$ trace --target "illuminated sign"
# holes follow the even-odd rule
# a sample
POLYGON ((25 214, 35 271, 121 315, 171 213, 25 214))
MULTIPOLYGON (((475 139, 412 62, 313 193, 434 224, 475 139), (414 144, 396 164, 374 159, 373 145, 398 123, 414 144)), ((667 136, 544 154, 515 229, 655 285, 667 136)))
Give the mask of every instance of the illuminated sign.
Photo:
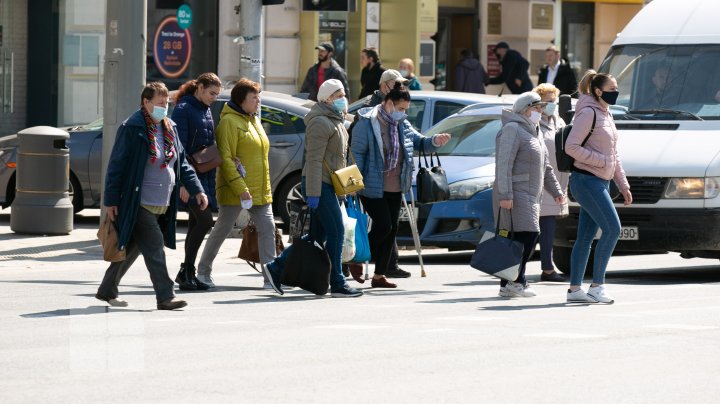
POLYGON ((165 78, 178 78, 188 69, 192 51, 192 45, 191 36, 189 30, 180 28, 178 24, 176 16, 169 16, 161 21, 156 30, 154 40, 153 54, 156 67, 165 78))

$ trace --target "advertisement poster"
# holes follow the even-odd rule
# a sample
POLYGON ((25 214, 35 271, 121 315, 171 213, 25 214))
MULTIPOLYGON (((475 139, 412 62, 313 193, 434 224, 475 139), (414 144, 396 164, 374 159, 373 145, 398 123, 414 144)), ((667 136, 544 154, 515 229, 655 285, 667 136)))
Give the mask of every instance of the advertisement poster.
POLYGON ((176 16, 168 16, 159 24, 154 36, 153 47, 153 51, 155 66, 162 75, 167 78, 178 78, 184 74, 189 66, 192 50, 192 45, 191 36, 189 30, 180 28, 178 24, 176 16))

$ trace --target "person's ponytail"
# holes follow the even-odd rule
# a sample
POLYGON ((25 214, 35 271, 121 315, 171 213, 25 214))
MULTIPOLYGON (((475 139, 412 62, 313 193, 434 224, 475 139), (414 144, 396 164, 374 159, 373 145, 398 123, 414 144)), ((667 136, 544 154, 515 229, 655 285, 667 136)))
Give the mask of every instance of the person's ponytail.
POLYGON ((589 69, 585 74, 580 81, 578 85, 578 92, 581 94, 585 94, 592 95, 596 100, 600 100, 599 99, 594 90, 600 88, 602 92, 602 87, 613 77, 606 73, 597 73, 594 69, 589 69))

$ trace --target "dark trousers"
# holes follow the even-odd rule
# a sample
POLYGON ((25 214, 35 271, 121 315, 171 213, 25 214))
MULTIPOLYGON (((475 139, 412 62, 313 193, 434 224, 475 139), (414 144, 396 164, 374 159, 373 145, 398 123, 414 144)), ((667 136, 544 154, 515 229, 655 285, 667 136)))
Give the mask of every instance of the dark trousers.
MULTIPOLYGON (((523 243, 523 255, 518 277, 515 281, 517 283, 526 284, 527 282, 525 275, 526 268, 526 264, 532 254, 537 243, 539 232, 514 232, 512 239, 523 243)), ((508 281, 502 278, 501 283, 501 287, 507 285, 508 281)))
POLYGON ((539 220, 540 228, 540 232, 539 241, 540 245, 541 265, 541 270, 554 270, 554 267, 552 259, 552 252, 553 242, 556 226, 556 220, 555 216, 541 216, 539 220))
POLYGON ((189 268, 194 268, 199 249, 206 235, 212 228, 214 223, 211 209, 209 205, 205 210, 201 210, 197 204, 192 203, 188 205, 189 214, 188 230, 185 243, 185 254, 184 263, 189 268))
POLYGON ((118 297, 118 287, 122 278, 141 253, 142 254, 151 279, 158 304, 174 297, 173 282, 168 275, 164 250, 164 242, 163 233, 158 223, 158 217, 144 208, 139 208, 134 229, 126 248, 126 259, 121 262, 114 262, 110 264, 100 285, 96 296, 103 300, 110 300, 118 297))
POLYGON ((395 246, 395 239, 398 229, 398 223, 401 201, 401 192, 384 192, 383 198, 371 198, 361 197, 364 208, 372 220, 372 229, 368 235, 369 239, 372 258, 375 263, 375 274, 380 275, 385 275, 388 270, 397 262, 397 249, 393 264, 393 250, 395 246))

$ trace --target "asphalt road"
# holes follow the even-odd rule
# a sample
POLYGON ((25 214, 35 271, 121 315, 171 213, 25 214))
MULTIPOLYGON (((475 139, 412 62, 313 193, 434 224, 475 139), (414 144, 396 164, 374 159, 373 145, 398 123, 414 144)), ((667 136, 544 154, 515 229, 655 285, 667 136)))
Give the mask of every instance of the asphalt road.
MULTIPOLYGON (((190 302, 185 310, 173 312, 156 311, 154 295, 143 262, 137 262, 121 283, 120 296, 132 303, 128 308, 110 309, 92 297, 106 267, 94 237, 96 219, 79 217, 72 235, 52 237, 16 235, 9 230, 9 216, 0 213, 0 403, 183 402, 274 403, 278 402, 417 403, 643 403, 714 402, 720 391, 720 263, 716 260, 684 260, 676 254, 614 257, 607 278, 608 288, 618 301, 612 305, 566 305, 564 284, 539 283, 539 262, 530 262, 528 273, 539 296, 526 299, 498 298, 498 281, 468 267, 469 254, 428 251, 425 258, 427 277, 421 279, 418 263, 412 252, 403 252, 400 265, 414 274, 395 290, 374 290, 363 284, 366 295, 356 299, 331 299, 293 290, 281 297, 260 288, 262 277, 235 257, 240 240, 228 239, 215 262, 216 291, 178 294, 190 302)), ((173 276, 182 257, 179 251, 166 250, 173 276)), ((185 227, 180 226, 178 239, 183 242, 185 227)))

